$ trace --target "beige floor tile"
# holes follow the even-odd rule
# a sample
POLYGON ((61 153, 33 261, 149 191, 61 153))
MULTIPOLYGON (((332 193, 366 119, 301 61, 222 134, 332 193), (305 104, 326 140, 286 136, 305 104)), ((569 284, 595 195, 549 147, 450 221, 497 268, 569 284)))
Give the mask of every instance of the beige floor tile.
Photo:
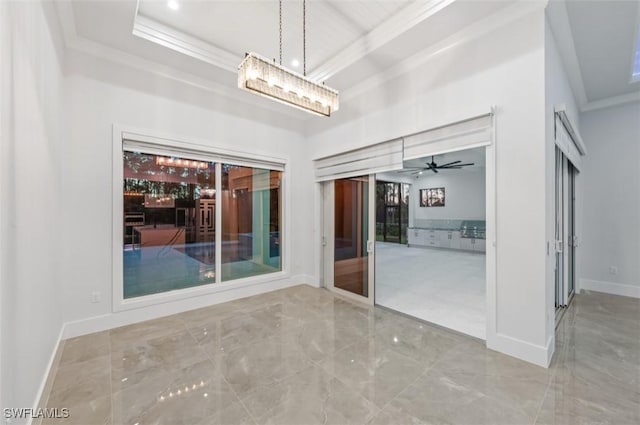
POLYGON ((421 375, 426 370, 424 366, 405 356, 373 340, 367 340, 363 342, 351 345, 331 355, 320 364, 326 372, 339 379, 352 390, 357 392, 380 408, 384 407, 392 399, 421 375))
POLYGON ((390 404, 389 404, 372 419, 366 425, 396 425, 400 424, 407 425, 427 425, 427 423, 404 412, 390 404))
POLYGON ((48 407, 61 408, 68 408, 72 406, 90 402, 93 400, 109 395, 111 390, 110 381, 110 375, 109 356, 105 355, 84 361, 69 363, 58 368, 48 403, 48 407))
POLYGON ((88 360, 110 354, 109 332, 105 331, 65 340, 64 348, 60 362, 60 365, 63 365, 75 362, 88 360))
POLYGON ((157 319, 142 322, 113 329, 109 331, 110 335, 110 342, 112 350, 116 350, 136 342, 143 340, 153 339, 170 335, 176 333, 183 332, 186 328, 185 322, 180 315, 173 315, 157 319))
POLYGON ((224 376, 236 393, 241 396, 252 390, 262 387, 270 386, 313 365, 301 348, 291 341, 274 338, 266 340, 232 350, 219 357, 224 376))
MULTIPOLYGON (((128 387, 113 394, 113 401, 114 423, 119 424, 194 424, 207 417, 211 418, 212 423, 223 423, 215 421, 225 417, 230 419, 228 412, 225 416, 224 411, 236 405, 240 408, 239 401, 219 370, 208 360, 174 372, 159 374, 139 384, 128 387)), ((247 414, 243 409, 236 409, 236 412, 247 414)))
POLYGON ((391 402, 391 406, 401 412, 428 424, 463 424, 486 425, 501 424, 509 425, 532 424, 536 415, 528 415, 512 407, 505 401, 492 398, 482 392, 482 386, 471 385, 467 377, 459 375, 449 376, 434 370, 427 373, 416 382, 403 391, 391 402))
POLYGON ((378 410, 375 406, 361 396, 345 386, 342 382, 316 367, 311 367, 272 386, 267 387, 252 391, 243 396, 243 402, 258 424, 290 425, 305 424, 311 425, 316 424, 364 424, 376 414, 378 410))
POLYGON ((154 379, 157 375, 175 371, 209 359, 205 350, 200 347, 192 336, 186 329, 179 333, 147 340, 141 340, 136 343, 132 343, 112 351, 110 359, 111 371, 111 379, 113 391, 118 391, 146 380, 154 379))
POLYGON ((99 398, 88 401, 83 401, 77 404, 67 406, 69 415, 67 418, 47 419, 43 419, 42 425, 107 425, 112 424, 111 411, 111 396, 107 395, 99 398))
POLYGON ((595 424, 628 425, 640 423, 640 300, 595 293, 578 294, 557 329, 556 354, 548 370, 490 350, 476 340, 383 309, 352 303, 327 291, 302 285, 65 341, 59 367, 53 374, 48 407, 70 408, 71 417, 66 420, 45 420, 43 424, 171 424, 305 425, 310 424, 471 424, 595 424))

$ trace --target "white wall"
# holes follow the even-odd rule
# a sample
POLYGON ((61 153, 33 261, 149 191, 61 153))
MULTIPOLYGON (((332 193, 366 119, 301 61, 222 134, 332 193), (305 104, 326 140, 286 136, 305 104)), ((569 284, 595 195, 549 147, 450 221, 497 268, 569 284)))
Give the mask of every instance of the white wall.
POLYGON ((495 298, 497 309, 488 320, 495 323, 495 329, 488 329, 488 346, 540 364, 546 364, 550 349, 545 322, 546 300, 545 285, 545 205, 546 195, 545 164, 544 10, 538 9, 482 36, 474 36, 443 49, 424 61, 412 61, 418 65, 414 69, 377 85, 375 90, 343 103, 340 112, 329 121, 310 122, 309 134, 312 145, 312 157, 316 158, 431 128, 488 111, 491 105, 496 105, 497 137, 497 275, 495 298))
POLYGON ((578 274, 582 288, 640 297, 640 225, 640 126, 640 103, 637 102, 584 113, 581 117, 581 130, 588 152, 583 163, 584 170, 581 174, 584 195, 583 210, 582 236, 579 241, 578 256, 578 274), (611 274, 609 270, 611 266, 618 268, 618 274, 611 274))
POLYGON ((314 264, 310 245, 313 229, 305 212, 312 201, 312 168, 300 121, 151 74, 62 49, 53 4, 49 2, 0 2, 0 67, 2 77, 0 183, 2 208, 0 213, 2 255, 0 265, 2 284, 0 293, 2 346, 0 351, 1 407, 32 407, 35 403, 63 325, 67 337, 169 314, 292 284, 313 281, 314 264), (193 139, 210 141, 211 147, 287 159, 288 225, 284 230, 292 243, 287 247, 290 278, 113 314, 112 297, 112 127, 114 123, 174 136, 187 141, 193 139), (90 303, 92 291, 101 293, 101 303, 90 303), (56 55, 65 51, 64 67, 56 55))
MULTIPOLYGON (((555 140, 554 131, 555 115, 554 106, 561 104, 566 105, 567 115, 578 131, 580 130, 579 109, 560 55, 557 46, 554 34, 548 20, 545 20, 545 94, 546 98, 545 111, 546 152, 545 163, 545 178, 547 190, 545 201, 547 206, 545 218, 546 224, 546 239, 549 249, 546 257, 545 272, 546 307, 547 325, 546 323, 547 337, 551 339, 555 334, 555 221, 555 140)), ((582 181, 579 176, 576 180, 576 233, 580 236, 581 228, 584 195, 581 191, 582 181)), ((579 249, 576 257, 580 257, 579 249)))
POLYGON ((0 171, 1 236, 2 252, 0 260, 1 280, 1 356, 0 383, 3 407, 34 407, 35 403, 58 340, 62 324, 59 259, 58 254, 66 249, 59 223, 62 212, 61 193, 62 146, 66 140, 63 110, 63 79, 59 55, 60 49, 58 28, 50 26, 51 4, 31 2, 1 2, 0 7, 0 68, 2 69, 0 171))
POLYGON ((447 171, 434 174, 429 171, 425 172, 412 186, 410 197, 410 203, 414 213, 414 218, 420 220, 426 219, 475 220, 485 220, 486 212, 486 185, 484 168, 475 168, 477 169, 447 171), (420 207, 420 189, 434 188, 445 187, 445 207, 420 207))
POLYGON ((113 162, 120 158, 112 158, 112 125, 116 124, 150 130, 155 134, 169 134, 184 140, 207 141, 213 149, 219 148, 254 154, 286 158, 289 162, 287 169, 289 187, 290 227, 285 229, 293 242, 288 248, 290 271, 297 283, 305 283, 306 277, 312 274, 313 263, 308 242, 313 230, 306 220, 305 210, 311 201, 312 173, 304 139, 289 120, 257 115, 249 106, 243 115, 235 114, 243 109, 230 101, 178 83, 91 57, 76 54, 70 62, 66 89, 70 96, 66 107, 72 119, 69 140, 65 143, 64 198, 66 212, 63 221, 65 251, 61 259, 65 280, 63 290, 65 307, 64 322, 74 322, 67 326, 66 335, 75 335, 189 309, 249 294, 248 290, 207 295, 119 313, 112 313, 112 212, 113 162), (91 303, 91 292, 100 292, 102 303, 91 303))

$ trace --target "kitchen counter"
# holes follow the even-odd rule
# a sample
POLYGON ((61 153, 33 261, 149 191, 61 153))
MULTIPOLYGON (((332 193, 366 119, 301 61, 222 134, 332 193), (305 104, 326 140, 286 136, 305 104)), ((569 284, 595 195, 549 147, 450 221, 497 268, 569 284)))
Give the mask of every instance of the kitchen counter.
POLYGON ((158 225, 154 227, 153 225, 147 225, 145 226, 138 226, 134 227, 134 231, 140 236, 137 239, 141 247, 156 246, 185 245, 185 228, 172 225, 158 225))
POLYGON ((413 226, 408 228, 408 245, 412 246, 441 248, 470 251, 479 251, 484 252, 486 248, 485 237, 485 229, 476 227, 472 228, 466 227, 462 228, 442 227, 413 226))
POLYGON ((486 228, 470 229, 451 228, 435 227, 415 227, 408 227, 408 230, 419 230, 432 231, 455 232, 459 232, 461 238, 486 239, 486 228))
POLYGON ((418 226, 414 226, 412 227, 408 227, 408 229, 412 229, 431 230, 452 231, 460 231, 460 227, 428 227, 418 226))

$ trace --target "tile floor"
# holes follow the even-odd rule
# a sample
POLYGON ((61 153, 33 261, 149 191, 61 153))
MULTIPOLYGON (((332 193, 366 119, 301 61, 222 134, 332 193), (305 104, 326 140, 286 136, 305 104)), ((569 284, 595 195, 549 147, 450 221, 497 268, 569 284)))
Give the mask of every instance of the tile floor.
POLYGON ((376 304, 482 339, 486 339, 485 254, 453 250, 413 247, 392 243, 376 242, 376 304))
POLYGON ((605 424, 620 425, 640 423, 640 300, 593 293, 578 295, 559 328, 556 355, 549 370, 488 350, 474 338, 465 337, 382 309, 353 304, 325 290, 303 285, 193 311, 64 341, 58 368, 54 373, 48 407, 70 408, 70 417, 63 421, 47 421, 43 423, 90 424, 252 424, 304 425, 309 424, 605 424))

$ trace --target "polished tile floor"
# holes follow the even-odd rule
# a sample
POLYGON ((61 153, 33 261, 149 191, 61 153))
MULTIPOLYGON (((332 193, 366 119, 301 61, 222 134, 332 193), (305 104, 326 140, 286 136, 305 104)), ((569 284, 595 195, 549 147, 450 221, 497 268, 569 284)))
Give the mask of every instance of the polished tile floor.
POLYGON ((280 425, 333 424, 613 424, 640 424, 640 300, 593 293, 578 295, 559 328, 556 358, 547 370, 486 349, 479 341, 378 308, 370 308, 346 301, 325 290, 302 285, 283 290, 64 341, 47 406, 70 409, 70 418, 55 423, 74 424, 174 424, 276 424, 280 425))
POLYGON ((481 339, 486 339, 486 278, 484 253, 432 248, 414 247, 393 243, 376 242, 376 290, 375 295, 377 304, 481 339))

